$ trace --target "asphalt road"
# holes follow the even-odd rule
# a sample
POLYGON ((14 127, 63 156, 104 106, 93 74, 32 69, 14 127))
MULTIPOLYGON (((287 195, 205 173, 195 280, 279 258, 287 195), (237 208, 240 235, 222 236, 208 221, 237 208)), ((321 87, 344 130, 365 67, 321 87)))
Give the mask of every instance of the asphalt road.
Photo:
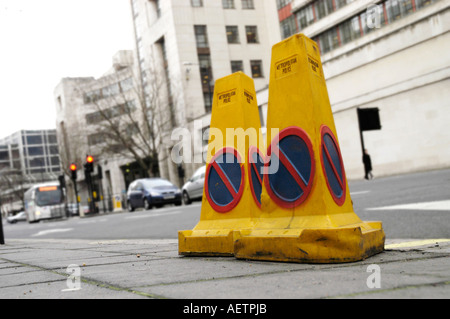
MULTIPOLYGON (((450 238, 450 169, 379 178, 369 181, 362 180, 356 181, 348 181, 355 212, 362 220, 377 220, 382 221, 387 238, 450 238)), ((25 238, 86 239, 98 240, 105 239, 176 239, 178 230, 192 229, 199 221, 201 206, 201 202, 196 202, 191 205, 178 207, 172 206, 144 211, 101 214, 91 217, 82 218, 76 217, 65 220, 56 220, 31 224, 23 222, 12 225, 3 220, 5 240, 25 238)))

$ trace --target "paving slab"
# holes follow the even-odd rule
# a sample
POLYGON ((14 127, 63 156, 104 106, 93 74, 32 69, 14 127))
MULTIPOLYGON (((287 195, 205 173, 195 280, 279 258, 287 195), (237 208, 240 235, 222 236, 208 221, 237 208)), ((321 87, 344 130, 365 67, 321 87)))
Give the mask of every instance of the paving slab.
POLYGON ((109 241, 75 240, 48 240, 44 239, 22 240, 10 239, 6 245, 0 246, 0 298, 7 299, 23 298, 38 299, 133 299, 144 298, 189 300, 252 299, 359 298, 363 299, 402 298, 433 298, 450 299, 450 241, 430 242, 420 242, 412 240, 394 240, 386 242, 386 251, 359 262, 336 264, 305 264, 239 260, 232 257, 194 257, 178 256, 177 240, 115 240, 109 241), (79 272, 77 289, 73 290, 69 280, 75 280, 71 275, 69 266, 76 268, 79 272))

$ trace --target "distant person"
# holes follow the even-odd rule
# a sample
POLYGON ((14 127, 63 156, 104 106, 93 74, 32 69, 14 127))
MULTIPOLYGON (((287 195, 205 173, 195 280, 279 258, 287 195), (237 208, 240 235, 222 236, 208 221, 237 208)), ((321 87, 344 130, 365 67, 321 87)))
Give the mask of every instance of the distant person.
POLYGON ((368 179, 373 179, 372 168, 371 159, 369 154, 368 153, 367 149, 364 149, 363 160, 365 172, 365 179, 370 180, 368 179))

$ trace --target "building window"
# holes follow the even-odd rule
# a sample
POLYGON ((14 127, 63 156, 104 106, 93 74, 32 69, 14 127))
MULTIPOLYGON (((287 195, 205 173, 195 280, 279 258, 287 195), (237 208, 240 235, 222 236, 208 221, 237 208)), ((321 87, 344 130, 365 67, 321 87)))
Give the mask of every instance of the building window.
POLYGON ((196 40, 197 48, 207 48, 209 47, 207 34, 207 30, 205 25, 196 25, 194 26, 195 32, 195 36, 196 40))
POLYGON ((96 113, 91 113, 86 115, 86 120, 87 124, 95 124, 100 122, 104 120, 103 116, 102 116, 101 112, 94 112, 96 113))
POLYGON ((259 78, 263 77, 262 66, 262 61, 260 60, 252 60, 251 62, 250 60, 252 75, 253 78, 259 78))
POLYGON ((57 144, 57 139, 56 135, 48 135, 47 137, 49 145, 50 144, 57 144))
POLYGON ((154 0, 154 1, 156 4, 156 9, 157 17, 160 18, 161 16, 161 4, 160 0, 154 0))
POLYGON ((397 20, 403 17, 408 15, 413 12, 413 7, 412 0, 389 0, 385 2, 386 13, 387 15, 388 23, 392 23, 397 20))
POLYGON ((209 138, 210 126, 208 126, 203 128, 202 127, 201 134, 202 142, 202 146, 207 146, 209 142, 209 138))
POLYGON ((51 155, 55 155, 59 154, 59 151, 58 146, 54 145, 56 146, 51 145, 47 148, 49 148, 49 152, 51 155))
POLYGON ((322 53, 326 53, 330 51, 339 47, 339 40, 337 32, 337 28, 333 28, 323 33, 317 37, 317 41, 319 44, 322 53))
POLYGON ((348 3, 353 1, 351 0, 333 0, 335 1, 336 9, 338 9, 346 5, 348 3))
POLYGON ((242 0, 242 9, 254 9, 254 5, 253 0, 242 0))
POLYGON ((29 167, 32 168, 41 167, 41 168, 46 166, 46 164, 45 157, 35 157, 30 159, 29 160, 29 167))
MULTIPOLYGON (((361 22, 361 35, 364 35, 376 30, 378 29, 372 27, 372 28, 368 26, 368 22, 367 24, 369 18, 367 14, 367 12, 362 12, 359 17, 361 22)), ((383 12, 382 5, 380 5, 380 26, 385 25, 385 16, 383 12)))
POLYGON ((191 0, 191 6, 194 7, 203 7, 203 0, 191 0))
POLYGON ((200 68, 200 73, 202 84, 202 88, 204 99, 205 111, 210 113, 212 105, 212 100, 214 89, 214 81, 212 71, 210 55, 208 54, 199 54, 198 56, 200 68))
POLYGON ((235 8, 234 1, 235 0, 222 0, 223 9, 233 9, 235 8))
POLYGON ((212 105, 213 99, 211 93, 207 92, 204 92, 203 95, 204 99, 205 111, 206 113, 210 113, 212 109, 212 105))
POLYGON ((239 39, 238 26, 226 26, 226 31, 228 43, 233 44, 233 43, 235 44, 240 43, 239 39))
POLYGON ((277 9, 279 10, 286 6, 287 5, 293 1, 291 0, 277 0, 277 9))
POLYGON ((243 72, 243 61, 239 61, 238 60, 234 61, 231 61, 231 72, 233 73, 241 71, 243 72))
POLYGON ((283 39, 288 37, 296 33, 297 33, 297 27, 294 14, 291 16, 285 19, 281 22, 280 21, 281 33, 283 39))
POLYGON ((53 166, 58 166, 60 165, 60 161, 59 157, 51 157, 50 159, 52 167, 53 166))
POLYGON ((28 135, 26 138, 27 144, 35 144, 33 145, 39 144, 43 144, 42 137, 41 135, 28 135))
POLYGON ((28 150, 28 156, 33 156, 44 155, 44 149, 41 147, 28 147, 27 152, 28 150))
POLYGON ((95 133, 88 136, 88 143, 91 147, 92 146, 104 143, 105 141, 105 134, 103 133, 95 133))
POLYGON ((308 6, 298 12, 296 15, 298 26, 298 27, 300 31, 305 28, 309 25, 313 23, 315 19, 314 18, 313 6, 312 5, 308 5, 308 6))
POLYGON ((9 161, 9 154, 8 150, 4 150, 6 151, 0 151, 0 161, 9 161))
POLYGON ((86 104, 90 103, 94 103, 100 99, 101 99, 101 93, 99 89, 97 90, 93 90, 95 91, 89 92, 84 94, 84 103, 86 104))
POLYGON ((263 127, 265 126, 264 115, 263 109, 263 105, 259 105, 258 108, 260 120, 260 124, 262 128, 263 127))
POLYGON ((341 43, 342 45, 350 42, 360 37, 361 33, 359 21, 359 17, 357 16, 353 18, 346 21, 340 25, 339 26, 339 30, 341 43))
POLYGON ((430 4, 435 2, 439 0, 415 0, 416 9, 419 9, 429 5, 430 4))
POLYGON ((257 30, 257 26, 246 26, 246 31, 247 43, 259 43, 257 30))
POLYGON ((117 83, 115 83, 103 88, 102 89, 102 94, 103 98, 105 98, 116 95, 117 94, 120 92, 119 84, 117 83))
MULTIPOLYGON (((370 17, 365 11, 345 21, 317 36, 313 40, 317 42, 320 48, 322 54, 326 53, 367 34, 377 30, 378 26, 373 26, 373 17, 370 17)), ((385 0, 377 5, 379 21, 379 27, 393 23, 402 18, 426 6, 439 0, 385 0)), ((297 20, 300 27, 304 26, 305 19, 301 16, 300 11, 297 15, 297 20)), ((342 1, 334 0, 337 7, 348 4, 351 0, 342 1)), ((313 3, 315 6, 317 3, 313 3)))
POLYGON ((317 19, 320 19, 328 15, 333 12, 333 0, 318 0, 315 4, 316 13, 317 15, 317 19))

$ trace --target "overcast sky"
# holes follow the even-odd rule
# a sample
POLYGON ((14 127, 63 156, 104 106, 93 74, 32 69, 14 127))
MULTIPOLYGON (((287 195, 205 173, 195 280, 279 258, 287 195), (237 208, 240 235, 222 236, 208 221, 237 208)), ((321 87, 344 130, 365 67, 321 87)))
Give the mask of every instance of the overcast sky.
POLYGON ((62 77, 94 76, 99 77, 112 66, 112 56, 120 49, 134 49, 131 11, 128 0, 0 0, 0 139, 22 129, 55 129, 55 104, 52 93, 62 77))

